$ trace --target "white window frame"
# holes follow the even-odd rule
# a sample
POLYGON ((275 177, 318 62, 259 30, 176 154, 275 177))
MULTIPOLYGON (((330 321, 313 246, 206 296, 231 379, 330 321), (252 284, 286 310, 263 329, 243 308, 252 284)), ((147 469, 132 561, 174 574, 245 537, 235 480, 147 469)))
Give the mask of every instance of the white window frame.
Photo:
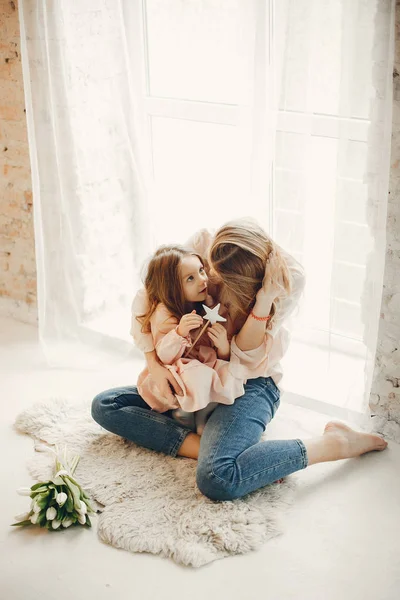
MULTIPOLYGON (((142 167, 145 174, 149 196, 153 198, 155 193, 152 139, 152 119, 157 117, 188 120, 198 122, 229 125, 241 128, 247 134, 253 167, 251 178, 251 189, 256 202, 262 202, 267 212, 269 225, 268 230, 274 237, 274 172, 275 166, 272 161, 271 173, 265 173, 258 165, 262 164, 264 150, 262 141, 252 134, 256 129, 253 123, 257 109, 257 103, 263 102, 263 88, 260 82, 264 80, 266 67, 272 71, 273 63, 273 28, 275 5, 275 0, 254 0, 257 14, 256 48, 265 48, 265 37, 269 34, 269 52, 260 54, 261 58, 254 64, 255 72, 253 96, 253 106, 247 106, 170 98, 155 97, 150 94, 148 42, 146 31, 146 0, 126 0, 123 10, 126 15, 126 22, 136 24, 135 29, 129 32, 127 40, 128 51, 132 57, 135 81, 131 84, 135 102, 135 119, 141 145, 142 167)), ((347 141, 367 142, 369 121, 362 119, 351 119, 325 114, 278 110, 277 132, 305 134, 347 141)), ((352 411, 303 397, 297 404, 346 418, 352 411)), ((326 343, 327 336, 331 337, 331 330, 321 331, 314 330, 306 339, 299 336, 299 340, 322 346, 326 343)), ((346 345, 346 337, 335 334, 334 339, 330 339, 331 345, 341 351, 346 345)))
MULTIPOLYGON (((256 144, 252 138, 254 106, 247 106, 236 104, 209 102, 152 96, 150 92, 148 39, 146 33, 147 20, 146 15, 146 0, 134 0, 124 2, 124 12, 126 16, 126 22, 133 23, 137 25, 127 41, 130 56, 133 57, 133 67, 135 75, 135 83, 133 87, 137 113, 136 126, 139 132, 139 137, 144 158, 143 165, 149 195, 151 199, 155 196, 152 136, 152 119, 158 117, 233 126, 240 129, 240 134, 249 148, 249 162, 254 160, 257 153, 256 144)), ((267 9, 272 20, 272 7, 275 0, 253 0, 255 9, 258 13, 257 18, 258 40, 262 45, 265 34, 264 21, 260 17, 267 9)), ((264 192, 263 197, 258 200, 263 207, 267 203, 266 211, 268 215, 269 229, 272 234, 273 218, 272 195, 264 192)), ((249 189, 261 188, 260 181, 255 182, 259 176, 249 167, 251 178, 249 189)), ((254 68, 262 69, 264 65, 260 64, 254 68)), ((253 97, 253 89, 249 95, 253 97)))

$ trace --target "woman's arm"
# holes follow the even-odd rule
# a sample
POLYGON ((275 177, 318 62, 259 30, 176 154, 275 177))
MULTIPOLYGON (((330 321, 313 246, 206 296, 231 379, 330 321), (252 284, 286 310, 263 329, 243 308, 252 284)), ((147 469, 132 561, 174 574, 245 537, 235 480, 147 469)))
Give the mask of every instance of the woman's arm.
POLYGON ((135 344, 144 354, 148 370, 151 375, 161 394, 168 402, 173 404, 175 402, 174 393, 182 397, 183 391, 171 373, 160 361, 156 353, 153 338, 151 333, 143 333, 141 330, 141 324, 135 317, 142 315, 147 311, 148 305, 148 299, 144 287, 137 292, 132 304, 132 312, 131 331, 135 344))
POLYGON ((154 349, 151 351, 145 353, 146 364, 150 374, 160 392, 161 396, 172 406, 176 400, 173 393, 183 397, 183 391, 169 370, 165 366, 161 364, 154 349))
MULTIPOLYGON (((245 351, 256 349, 263 343, 266 337, 266 327, 268 322, 262 321, 258 321, 249 315, 247 319, 235 339, 237 345, 240 350, 245 351)), ((253 309, 254 315, 261 317, 265 317, 269 315, 273 301, 272 297, 264 294, 257 297, 256 303, 253 309)))
POLYGON ((268 329, 268 333, 273 337, 275 337, 281 326, 293 312, 298 305, 301 296, 304 290, 306 281, 305 272, 301 264, 283 249, 279 247, 280 254, 285 260, 288 267, 291 280, 291 294, 280 300, 277 312, 274 317, 271 329, 268 329))
MULTIPOLYGON (((249 315, 247 319, 235 340, 237 345, 240 350, 245 351, 256 349, 262 344, 265 339, 266 335, 274 338, 282 324, 294 310, 304 289, 305 283, 305 277, 303 268, 294 258, 280 248, 281 255, 283 255, 288 267, 291 278, 291 293, 286 297, 279 301, 279 305, 271 329, 267 330, 267 322, 259 321, 249 315)), ((272 258, 267 269, 262 288, 258 291, 256 298, 256 303, 253 309, 255 315, 261 317, 265 317, 269 315, 272 304, 279 295, 281 287, 280 280, 279 271, 272 258)))
POLYGON ((136 294, 131 306, 131 328, 130 332, 137 348, 143 352, 148 353, 154 351, 154 345, 153 338, 151 333, 142 333, 142 326, 140 322, 137 318, 145 314, 148 309, 148 297, 145 289, 141 288, 136 294))

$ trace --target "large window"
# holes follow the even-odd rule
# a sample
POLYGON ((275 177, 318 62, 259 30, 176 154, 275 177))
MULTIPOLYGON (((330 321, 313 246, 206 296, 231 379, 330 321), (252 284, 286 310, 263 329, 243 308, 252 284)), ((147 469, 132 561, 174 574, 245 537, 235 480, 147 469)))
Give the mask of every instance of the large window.
POLYGON ((142 138, 143 160, 154 223, 154 244, 185 240, 191 232, 202 227, 217 227, 230 218, 248 215, 256 217, 272 236, 305 266, 308 283, 294 331, 294 340, 285 361, 285 387, 291 392, 332 405, 360 410, 363 392, 365 352, 361 302, 368 252, 373 248, 366 215, 368 193, 365 177, 368 167, 368 130, 374 93, 372 55, 376 2, 335 0, 298 0, 291 2, 284 27, 287 38, 280 71, 280 101, 274 141, 272 168, 262 189, 263 167, 256 111, 260 107, 259 76, 266 67, 259 52, 260 42, 272 43, 276 26, 280 26, 279 3, 269 0, 139 0, 125 3, 126 17, 134 25, 128 43, 136 64, 132 82, 137 93, 137 122, 142 138))
POLYGON ((141 93, 137 95, 140 112, 138 123, 142 130, 142 142, 147 154, 146 167, 151 201, 156 208, 154 212, 154 230, 156 243, 171 241, 185 241, 190 233, 200 227, 216 227, 231 217, 253 212, 253 207, 248 205, 252 150, 251 126, 253 93, 255 25, 254 2, 239 0, 182 1, 178 0, 141 0, 125 4, 129 19, 138 25, 130 40, 131 50, 137 58, 135 85, 139 83, 137 74, 141 73, 141 93))

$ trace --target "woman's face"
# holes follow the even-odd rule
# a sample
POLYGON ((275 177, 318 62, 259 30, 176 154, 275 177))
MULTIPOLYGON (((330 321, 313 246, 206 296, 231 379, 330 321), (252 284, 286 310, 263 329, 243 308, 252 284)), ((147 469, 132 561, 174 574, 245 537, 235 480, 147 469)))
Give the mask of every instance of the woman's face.
POLYGON ((197 256, 190 255, 182 258, 180 266, 182 284, 185 300, 189 302, 205 302, 207 295, 207 286, 208 278, 203 265, 197 256))
POLYGON ((210 282, 215 283, 213 284, 218 284, 222 283, 222 280, 220 276, 215 270, 213 267, 212 263, 208 263, 210 264, 209 273, 210 282))

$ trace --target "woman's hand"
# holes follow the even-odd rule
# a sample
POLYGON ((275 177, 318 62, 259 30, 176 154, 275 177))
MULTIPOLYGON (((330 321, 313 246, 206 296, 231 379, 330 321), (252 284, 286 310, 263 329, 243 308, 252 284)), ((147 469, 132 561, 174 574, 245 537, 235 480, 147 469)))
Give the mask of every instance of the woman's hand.
POLYGON ((281 267, 278 261, 276 252, 271 252, 267 260, 266 270, 262 285, 262 286, 256 295, 256 303, 254 307, 254 313, 258 316, 267 316, 270 312, 272 303, 286 291, 283 284, 283 275, 281 267))
POLYGON ((171 406, 177 403, 174 393, 179 396, 183 396, 183 391, 169 370, 159 362, 154 351, 145 354, 148 369, 151 376, 160 392, 161 395, 166 401, 171 406))
POLYGON ((218 351, 219 358, 224 358, 229 357, 230 351, 230 345, 227 336, 227 332, 225 328, 219 323, 214 323, 211 327, 207 332, 209 337, 218 351))
POLYGON ((190 331, 199 327, 203 324, 203 319, 201 316, 197 315, 195 309, 190 313, 182 316, 177 329, 177 334, 183 337, 187 337, 190 331))

